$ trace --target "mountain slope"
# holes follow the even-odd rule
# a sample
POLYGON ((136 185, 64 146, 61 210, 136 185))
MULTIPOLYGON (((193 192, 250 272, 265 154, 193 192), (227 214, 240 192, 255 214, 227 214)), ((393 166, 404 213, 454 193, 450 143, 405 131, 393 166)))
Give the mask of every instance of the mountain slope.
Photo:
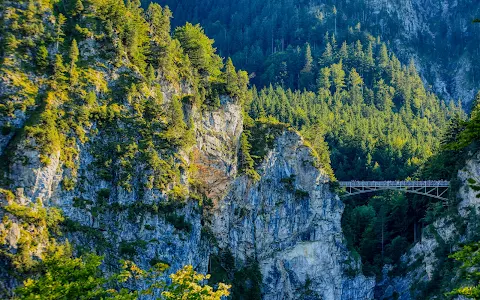
POLYGON ((327 1, 259 1, 243 0, 234 2, 225 0, 196 1, 190 0, 176 1, 162 0, 158 3, 169 5, 176 15, 175 24, 180 25, 186 21, 199 22, 206 28, 206 32, 216 40, 221 55, 232 56, 235 64, 258 76, 253 81, 261 86, 273 82, 260 77, 268 70, 268 63, 263 63, 275 53, 284 51, 289 48, 301 47, 307 42, 311 44, 316 60, 321 56, 318 50, 325 46, 323 37, 327 32, 341 41, 354 42, 356 33, 359 30, 389 42, 391 47, 405 65, 412 57, 427 85, 432 85, 434 90, 445 98, 461 99, 465 102, 471 102, 479 86, 478 73, 480 66, 475 58, 478 53, 478 25, 472 24, 473 19, 479 15, 480 7, 476 1, 464 1, 448 0, 437 2, 422 0, 397 1, 395 0, 327 1))
MULTIPOLYGON (((248 142, 242 136, 244 116, 242 104, 246 101, 248 80, 244 71, 237 72, 229 60, 224 65, 200 27, 190 25, 177 29, 170 39, 169 12, 156 4, 143 11, 135 1, 104 0, 100 1, 4 1, 2 8, 6 18, 2 25, 5 36, 1 69, 2 75, 2 172, 0 195, 0 295, 8 299, 25 278, 39 278, 48 267, 44 262, 71 256, 84 259, 89 252, 105 256, 100 269, 107 274, 120 270, 120 260, 131 260, 144 270, 161 262, 171 266, 163 278, 189 263, 199 272, 211 272, 218 277, 223 268, 212 270, 212 262, 220 253, 233 252, 235 256, 228 263, 233 267, 222 280, 233 283, 232 294, 241 298, 246 293, 273 299, 277 293, 297 299, 296 290, 310 291, 309 280, 324 284, 326 290, 314 289, 328 300, 343 294, 346 300, 355 296, 367 297, 373 293, 373 280, 358 273, 359 261, 352 259, 345 245, 340 225, 342 205, 337 196, 329 191, 328 176, 318 166, 317 156, 296 132, 278 124, 276 137, 262 145, 267 166, 254 172, 248 142), (285 280, 286 270, 271 275, 268 259, 277 252, 276 265, 288 263, 288 257, 300 249, 311 249, 319 260, 310 271, 295 267, 288 270, 296 279, 286 281, 271 292, 264 291, 271 281, 285 280), (223 234, 228 227, 228 236, 244 235, 245 251, 241 251, 223 234), (298 219, 289 212, 300 203, 304 218, 298 219), (327 276, 318 272, 323 263, 332 268, 327 276), (287 238, 276 230, 284 226, 291 228, 287 238), (319 246, 337 250, 330 254, 314 250, 319 246), (280 207, 284 208, 285 218, 274 219, 280 207), (270 202, 272 196, 282 195, 285 201, 270 202), (325 204, 330 206, 326 221, 322 216, 325 204), (346 269, 358 271, 354 276, 345 275, 346 269), (272 181, 284 183, 284 188, 271 185, 272 181), (240 199, 247 188, 251 196, 240 199), (263 201, 261 212, 254 203, 263 201), (277 237, 266 245, 268 236, 277 237), (249 223, 238 231, 235 226, 249 223)), ((144 290, 149 280, 134 279, 119 285, 132 290, 144 290)))

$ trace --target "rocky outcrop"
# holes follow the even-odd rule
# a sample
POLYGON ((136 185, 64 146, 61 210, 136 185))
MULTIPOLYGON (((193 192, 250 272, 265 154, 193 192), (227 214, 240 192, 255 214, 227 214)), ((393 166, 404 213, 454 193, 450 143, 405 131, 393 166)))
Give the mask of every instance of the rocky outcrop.
POLYGON ((391 265, 384 266, 382 277, 376 286, 376 299, 391 299, 395 297, 394 299, 406 300, 415 299, 419 291, 413 287, 432 281, 438 260, 435 251, 439 246, 438 241, 432 236, 426 236, 419 242, 414 245, 401 259, 401 266, 397 266, 401 271, 396 270, 391 265), (392 274, 394 271, 398 272, 392 274))
POLYGON ((445 0, 440 1, 422 0, 409 0, 403 1, 387 0, 365 1, 366 10, 373 12, 373 18, 367 23, 375 23, 379 28, 381 37, 388 40, 393 44, 396 55, 405 62, 413 58, 423 78, 430 83, 435 91, 447 99, 460 99, 465 102, 471 101, 478 89, 478 81, 474 77, 474 69, 478 68, 473 54, 466 48, 471 49, 470 42, 476 31, 475 26, 472 21, 479 12, 477 4, 471 1, 445 0), (452 49, 456 48, 458 43, 462 43, 462 47, 456 55, 452 55, 452 49))
POLYGON ((459 178, 462 182, 462 187, 459 191, 459 195, 462 200, 459 205, 459 212, 463 217, 467 217, 472 209, 478 214, 480 213, 480 198, 476 197, 477 193, 473 189, 469 188, 468 183, 468 179, 473 179, 479 182, 480 180, 480 153, 477 154, 466 162, 465 168, 459 171, 459 178))
POLYGON ((195 179, 200 181, 203 186, 205 194, 210 198, 217 200, 223 197, 237 174, 237 157, 239 141, 243 128, 243 117, 241 113, 241 107, 237 104, 233 103, 228 97, 222 97, 222 109, 211 111, 204 111, 200 114, 196 115, 195 121, 196 135, 196 144, 192 150, 193 156, 192 162, 195 164, 196 172, 192 175, 195 179))
MULTIPOLYGON (((360 263, 352 259, 345 245, 340 222, 344 204, 329 189, 328 176, 317 168, 310 148, 304 145, 301 136, 289 130, 279 137, 260 168, 262 179, 257 183, 245 176, 237 177, 237 155, 242 126, 241 107, 228 98, 222 98, 222 106, 219 110, 198 112, 192 109, 188 112, 195 122, 196 145, 187 153, 181 154, 197 169, 191 177, 200 182, 206 194, 214 200, 211 228, 221 249, 231 249, 239 266, 252 256, 259 262, 263 278, 262 288, 265 299, 296 299, 309 282, 309 289, 324 299, 372 299, 374 280, 358 274, 360 263), (358 276, 346 275, 346 268, 356 270, 358 276)), ((18 143, 8 177, 22 204, 38 203, 61 208, 70 225, 65 236, 72 244, 106 254, 108 265, 115 265, 121 257, 128 256, 142 267, 147 268, 154 262, 162 261, 170 264, 172 272, 189 263, 201 272, 207 272, 211 246, 203 234, 202 214, 198 203, 193 201, 173 208, 161 207, 166 200, 165 192, 153 189, 139 195, 138 190, 128 191, 98 176, 92 151, 96 138, 78 147, 78 184, 70 191, 62 188, 62 165, 58 152, 50 155, 48 165, 43 164, 29 143, 18 143), (180 225, 167 218, 172 215, 180 219, 180 225)), ((140 161, 135 167, 135 174, 141 174, 144 166, 140 161)))
MULTIPOLYGON (((476 192, 469 187, 468 179, 473 178, 471 179, 480 180, 480 152, 465 162, 465 167, 458 172, 458 178, 460 181, 460 186, 457 197, 461 200, 457 207, 459 216, 455 222, 454 216, 440 218, 424 230, 422 235, 422 239, 417 243, 405 254, 401 258, 402 263, 401 270, 394 270, 392 266, 385 266, 382 279, 377 283, 376 290, 376 298, 383 299, 390 299, 394 294, 401 300, 406 300, 415 299, 422 290, 418 287, 427 285, 438 279, 435 276, 443 267, 440 262, 453 251, 458 250, 461 243, 472 241, 478 234, 479 225, 477 219, 479 213, 480 203, 480 199, 476 197, 476 192)), ((451 278, 452 282, 459 278, 451 278)))
POLYGON ((239 265, 248 258, 253 257, 259 262, 263 277, 263 291, 265 299, 297 299, 308 281, 313 292, 325 299, 371 299, 373 294, 374 279, 358 275, 350 278, 345 272, 350 255, 345 245, 340 223, 344 205, 335 194, 330 192, 327 175, 314 167, 314 159, 310 149, 304 145, 302 140, 295 132, 286 132, 277 139, 274 149, 266 156, 260 172, 263 178, 257 183, 243 176, 236 180, 227 196, 217 205, 212 228, 218 241, 220 248, 230 248, 239 265))

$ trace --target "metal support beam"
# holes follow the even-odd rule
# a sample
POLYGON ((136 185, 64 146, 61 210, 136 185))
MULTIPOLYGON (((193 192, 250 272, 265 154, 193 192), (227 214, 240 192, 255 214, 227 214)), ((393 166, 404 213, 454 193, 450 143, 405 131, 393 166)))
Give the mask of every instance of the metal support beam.
POLYGON ((449 200, 443 196, 448 190, 450 185, 449 181, 341 181, 339 183, 341 187, 345 188, 346 193, 340 197, 350 196, 378 191, 389 190, 393 190, 410 193, 414 193, 443 200, 449 200))

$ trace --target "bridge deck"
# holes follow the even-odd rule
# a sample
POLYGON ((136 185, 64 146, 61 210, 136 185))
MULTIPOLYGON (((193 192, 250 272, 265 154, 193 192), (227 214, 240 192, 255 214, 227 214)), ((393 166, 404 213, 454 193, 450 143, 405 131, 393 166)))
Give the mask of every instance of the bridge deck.
POLYGON ((449 181, 444 181, 439 181, 339 181, 340 187, 370 187, 374 188, 385 187, 399 188, 406 187, 404 188, 411 187, 449 187, 449 181))
POLYGON ((341 196, 350 196, 384 190, 395 190, 409 193, 413 193, 431 197, 443 200, 447 200, 445 197, 450 185, 449 181, 439 180, 441 181, 340 181, 339 183, 341 187, 345 188, 345 193, 341 196))

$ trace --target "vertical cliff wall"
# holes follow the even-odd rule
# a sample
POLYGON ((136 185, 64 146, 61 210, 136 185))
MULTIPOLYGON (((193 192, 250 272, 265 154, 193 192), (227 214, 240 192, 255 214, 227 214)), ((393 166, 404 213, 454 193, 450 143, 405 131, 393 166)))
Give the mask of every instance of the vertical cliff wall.
POLYGON ((230 249, 240 265, 252 256, 258 261, 263 275, 263 291, 265 299, 299 299, 308 281, 312 294, 323 299, 370 299, 373 295, 374 279, 358 275, 346 275, 347 268, 358 270, 360 262, 355 262, 346 248, 340 223, 344 205, 329 189, 329 178, 325 173, 314 167, 315 163, 310 149, 296 133, 287 131, 276 140, 274 148, 266 157, 260 171, 262 177, 259 182, 253 182, 244 176, 235 180, 227 196, 219 203, 214 215, 213 230, 221 248, 230 249))
MULTIPOLYGON (((196 201, 188 201, 175 205, 168 201, 166 191, 135 188, 130 191, 100 176, 95 157, 107 140, 122 138, 110 131, 100 132, 78 148, 78 182, 73 190, 62 189, 63 170, 59 152, 50 155, 48 164, 42 164, 37 151, 28 145, 34 141, 25 140, 17 144, 13 152, 8 175, 16 203, 27 206, 36 204, 60 208, 67 219, 64 236, 59 239, 67 239, 81 251, 94 251, 106 255, 105 269, 114 268, 120 258, 129 258, 145 268, 160 261, 170 264, 172 272, 187 264, 192 264, 199 272, 207 272, 210 254, 218 250, 204 235, 204 217, 211 217, 211 228, 220 249, 231 249, 236 259, 236 264, 239 269, 248 257, 259 261, 263 278, 262 290, 265 299, 297 299, 309 281, 310 290, 325 299, 368 299, 372 297, 374 281, 359 274, 360 262, 353 259, 346 248, 340 225, 343 205, 337 196, 330 192, 327 175, 315 167, 314 157, 297 133, 288 131, 278 138, 261 167, 262 180, 255 182, 245 176, 237 177, 237 159, 239 140, 243 128, 241 109, 232 99, 225 97, 219 110, 202 111, 187 107, 185 117, 194 119, 196 144, 187 151, 177 154, 192 167, 183 172, 182 181, 191 189, 199 187, 213 202, 211 209, 196 201)), ((24 233, 16 225, 1 228, 6 235, 7 251, 15 253, 24 233)), ((132 172, 134 186, 141 186, 148 171, 141 160, 134 160, 132 172)), ((40 243, 32 251, 40 257, 44 246, 40 243)), ((166 106, 171 96, 168 92, 164 92, 166 106)), ((3 288, 11 288, 17 283, 12 281, 3 288)))
POLYGON ((459 286, 462 279, 458 269, 447 263, 447 256, 460 249, 461 244, 478 241, 480 224, 478 220, 480 200, 476 196, 476 192, 469 187, 468 179, 472 178, 478 181, 480 177, 480 154, 478 153, 467 160, 464 168, 457 173, 460 184, 457 195, 459 202, 451 213, 439 218, 432 224, 423 230, 421 240, 412 247, 401 259, 401 264, 396 269, 389 265, 385 266, 382 279, 377 282, 375 297, 379 299, 389 299, 394 296, 402 300, 431 297, 448 292, 459 286), (434 294, 427 294, 433 291, 434 294))

